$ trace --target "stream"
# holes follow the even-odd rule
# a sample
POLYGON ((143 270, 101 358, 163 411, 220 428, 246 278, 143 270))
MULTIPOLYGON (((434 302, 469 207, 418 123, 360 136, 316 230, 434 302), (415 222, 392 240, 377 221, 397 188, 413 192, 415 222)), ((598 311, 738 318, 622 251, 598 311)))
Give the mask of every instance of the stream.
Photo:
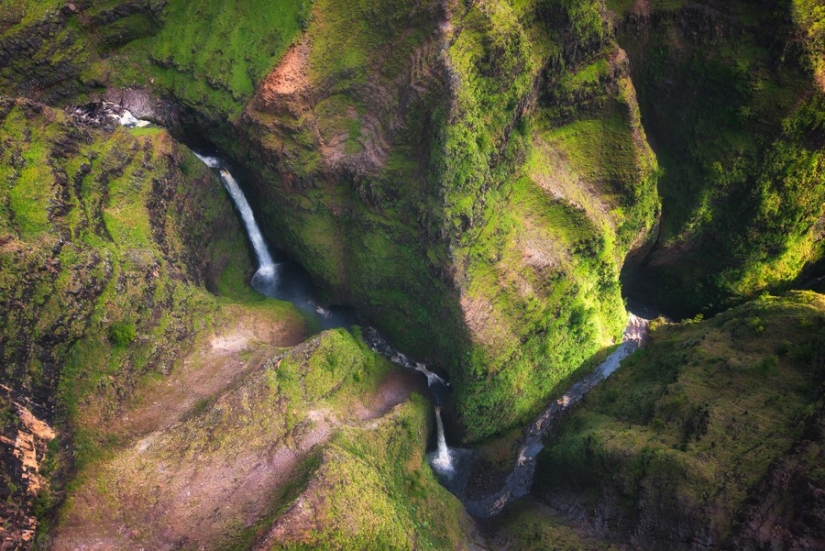
POLYGON ((649 321, 631 313, 623 337, 623 342, 600 364, 589 374, 578 380, 559 398, 550 403, 542 412, 529 423, 522 435, 516 459, 512 469, 499 490, 480 497, 468 496, 466 479, 453 483, 448 479, 445 484, 463 503, 469 513, 478 517, 489 518, 498 514, 511 502, 530 493, 537 463, 537 456, 545 448, 545 441, 552 429, 556 429, 588 392, 618 369, 623 359, 632 354, 642 343, 647 333, 649 321))
MULTIPOLYGON (((473 450, 450 448, 447 444, 440 408, 452 390, 450 384, 423 364, 408 357, 390 344, 375 327, 363 327, 363 338, 370 348, 401 368, 417 371, 426 378, 434 406, 437 430, 436 449, 428 455, 430 465, 443 485, 461 500, 469 513, 480 518, 489 518, 501 512, 505 506, 530 492, 539 454, 551 429, 556 428, 582 398, 599 383, 611 375, 620 365, 622 360, 634 352, 644 340, 648 328, 647 311, 629 304, 632 311, 622 342, 594 371, 578 380, 559 398, 552 402, 528 424, 522 435, 513 467, 499 488, 480 497, 468 491, 474 456, 473 450)), ((255 219, 252 209, 225 161, 218 157, 194 153, 200 160, 218 173, 241 218, 258 262, 258 267, 251 281, 252 288, 265 296, 289 302, 322 329, 349 328, 359 323, 358 311, 351 307, 322 304, 308 273, 297 263, 270 250, 255 219)), ((102 105, 104 116, 128 127, 142 127, 151 123, 137 119, 126 109, 102 105)), ((98 117, 94 111, 77 110, 77 117, 98 117)))
MULTIPOLYGON (((364 339, 372 349, 400 367, 417 371, 426 377, 434 401, 437 431, 437 449, 428 455, 431 466, 445 487, 462 500, 469 513, 484 518, 495 516, 509 503, 528 494, 532 485, 538 454, 545 447, 544 440, 550 429, 557 425, 586 394, 600 382, 608 377, 619 367, 622 360, 634 352, 642 342, 647 330, 648 320, 631 313, 622 343, 593 372, 574 383, 566 393, 552 403, 528 425, 523 434, 515 463, 500 489, 480 498, 469 497, 467 490, 473 455, 472 451, 448 447, 440 408, 451 389, 449 383, 428 369, 425 364, 412 360, 389 344, 376 328, 367 326, 363 332, 364 339)), ((290 260, 273 258, 256 222, 251 208, 238 184, 221 159, 195 153, 207 166, 218 171, 224 185, 240 214, 258 260, 259 266, 252 279, 252 287, 266 296, 291 302, 300 310, 317 321, 323 329, 354 326, 358 320, 356 309, 339 306, 322 306, 318 301, 308 274, 290 260)))
MULTIPOLYGON (((482 518, 489 518, 501 512, 507 504, 530 493, 539 452, 545 447, 544 440, 550 429, 557 425, 588 392, 617 369, 623 359, 633 353, 643 341, 649 321, 634 314, 629 314, 629 322, 624 334, 623 342, 591 373, 573 384, 563 396, 553 402, 527 426, 523 434, 515 463, 500 489, 482 497, 469 497, 467 490, 473 457, 472 450, 450 448, 447 444, 441 412, 441 406, 451 390, 449 383, 428 369, 425 364, 413 360, 389 344, 376 328, 368 326, 363 330, 364 339, 372 349, 400 367, 417 371, 426 377, 434 401, 437 431, 436 450, 428 455, 431 466, 444 486, 460 499, 469 513, 482 518)), ((357 311, 351 307, 320 305, 308 274, 298 265, 289 259, 273 257, 255 220, 253 212, 240 187, 221 159, 195 153, 207 166, 218 171, 223 184, 240 214, 259 264, 251 282, 254 289, 266 296, 290 302, 306 315, 315 320, 322 329, 354 326, 358 321, 357 311)))

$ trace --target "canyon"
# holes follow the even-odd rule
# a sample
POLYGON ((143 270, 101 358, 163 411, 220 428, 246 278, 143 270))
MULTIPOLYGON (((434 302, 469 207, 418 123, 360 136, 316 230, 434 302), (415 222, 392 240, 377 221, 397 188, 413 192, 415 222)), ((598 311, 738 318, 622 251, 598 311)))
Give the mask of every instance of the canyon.
POLYGON ((822 465, 825 183, 825 7, 820 0, 511 0, 268 1, 112 0, 0 0, 0 422, 2 549, 820 549, 825 545, 822 465))

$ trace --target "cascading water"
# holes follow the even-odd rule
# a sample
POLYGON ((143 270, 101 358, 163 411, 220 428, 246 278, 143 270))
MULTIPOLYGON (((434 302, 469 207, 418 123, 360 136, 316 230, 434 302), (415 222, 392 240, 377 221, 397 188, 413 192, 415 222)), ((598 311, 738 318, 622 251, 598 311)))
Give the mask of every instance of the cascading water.
POLYGON ((151 125, 151 122, 146 120, 138 119, 130 112, 127 110, 123 110, 123 112, 119 115, 114 116, 122 126, 129 128, 143 128, 151 125))
POLYGON ((251 208, 237 182, 230 173, 222 164, 220 160, 214 157, 203 156, 196 153, 197 157, 205 163, 208 167, 219 170, 220 177, 225 188, 230 195, 239 212, 259 263, 259 267, 252 279, 253 288, 258 289, 275 284, 277 267, 270 254, 259 227, 256 222, 251 208))
POLYGON ((321 306, 316 297, 316 293, 309 274, 298 265, 287 259, 274 260, 255 220, 252 210, 239 185, 220 158, 195 153, 208 167, 218 170, 223 184, 241 215, 246 230, 258 260, 259 266, 251 281, 252 288, 265 296, 291 302, 296 308, 302 312, 322 329, 330 329, 340 327, 350 327, 357 323, 357 316, 353 308, 338 306, 321 306))
POLYGON ((545 436, 552 427, 557 425, 586 394, 600 382, 610 376, 620 365, 621 361, 634 352, 645 338, 649 321, 630 313, 628 323, 624 334, 622 344, 601 363, 595 370, 572 385, 563 396, 553 402, 536 418, 532 421, 523 434, 523 439, 514 465, 500 490, 479 497, 469 498, 465 486, 454 486, 450 488, 463 502, 468 512, 479 517, 489 518, 499 513, 509 503, 528 494, 531 488, 536 467, 536 458, 543 449, 545 436))
MULTIPOLYGON (((501 489, 474 499, 468 498, 466 491, 473 452, 447 446, 440 406, 450 390, 450 384, 421 363, 413 361, 387 343, 375 328, 365 327, 364 336, 371 348, 399 366, 418 371, 426 377, 434 399, 437 430, 437 449, 428 456, 430 464, 445 486, 461 498, 470 513, 483 517, 490 517, 500 512, 505 505, 529 492, 535 470, 537 454, 544 448, 543 438, 551 426, 557 423, 564 414, 600 381, 610 376, 619 366, 620 362, 634 351, 644 337, 648 321, 631 314, 622 345, 589 375, 576 382, 561 398, 553 402, 527 429, 514 466, 501 489)), ((331 308, 323 308, 316 303, 310 290, 300 276, 288 269, 289 263, 276 263, 271 256, 249 205, 238 184, 218 158, 197 155, 207 166, 219 170, 222 181, 240 213, 259 262, 259 267, 252 281, 253 288, 265 295, 290 301, 302 311, 316 315, 323 329, 354 324, 354 311, 343 315, 331 308)))
POLYGON ((437 449, 435 453, 430 456, 430 464, 437 473, 448 478, 452 477, 454 470, 453 460, 451 452, 446 443, 446 441, 440 407, 436 405, 435 410, 437 426, 437 449))
MULTIPOLYGON (((251 208, 239 185, 220 158, 194 153, 206 166, 219 172, 222 182, 239 212, 258 261, 259 266, 252 280, 252 287, 266 296, 290 301, 300 310, 315 317, 322 329, 352 326, 357 320, 353 309, 333 306, 324 308, 317 303, 306 273, 290 261, 275 262, 260 231, 251 208)), ((457 480, 463 477, 453 477, 466 452, 460 449, 452 450, 447 446, 440 405, 451 390, 451 384, 427 368, 425 364, 414 361, 390 345, 375 328, 366 326, 363 333, 365 340, 371 348, 400 367, 417 371, 425 376, 434 401, 437 425, 437 450, 428 457, 433 468, 444 480, 457 480)), ((127 111, 127 115, 115 117, 125 126, 143 126, 144 121, 137 121, 127 111)))
POLYGON ((437 374, 429 370, 424 363, 414 361, 390 345, 374 327, 367 327, 364 331, 364 339, 372 349, 400 367, 417 371, 427 378, 428 386, 435 404, 435 412, 437 428, 437 449, 428 455, 429 463, 441 480, 449 488, 462 486, 466 472, 460 473, 467 457, 467 450, 457 449, 451 449, 447 446, 440 406, 451 391, 451 384, 437 374))

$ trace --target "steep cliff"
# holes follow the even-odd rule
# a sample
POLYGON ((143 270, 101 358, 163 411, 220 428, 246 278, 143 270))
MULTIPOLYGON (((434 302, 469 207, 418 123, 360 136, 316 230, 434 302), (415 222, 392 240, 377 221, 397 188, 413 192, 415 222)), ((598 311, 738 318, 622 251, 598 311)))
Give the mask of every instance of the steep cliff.
MULTIPOLYGON (((378 6, 352 0, 345 3, 209 3, 78 2, 55 13, 31 10, 11 27, 15 51, 33 41, 19 38, 39 33, 34 22, 52 18, 76 35, 72 70, 66 69, 46 45, 37 44, 45 83, 72 81, 72 88, 93 94, 103 84, 149 88, 177 104, 177 119, 192 134, 208 129, 211 141, 244 167, 269 238, 297 258, 334 298, 357 305, 408 352, 440 363, 456 381, 455 406, 469 441, 490 436, 530 416, 560 380, 620 334, 624 316, 616 275, 627 250, 642 243, 656 219, 656 162, 646 142, 624 53, 616 46, 601 3, 548 1, 520 3, 386 2, 378 6)), ((14 90, 29 90, 19 80, 14 90)))
POLYGON ((487 437, 531 415, 558 381, 620 333, 624 316, 616 280, 617 267, 631 244, 651 226, 655 210, 655 162, 644 140, 624 57, 611 41, 595 4, 586 15, 561 5, 545 14, 540 6, 476 5, 412 5, 387 3, 372 21, 362 21, 358 10, 317 3, 307 33, 268 77, 240 119, 254 157, 244 164, 258 174, 261 207, 274 239, 288 248, 336 296, 356 304, 407 351, 443 364, 455 381, 455 407, 471 440, 487 437), (589 50, 574 45, 573 19, 589 17, 589 50), (555 109, 556 99, 541 92, 555 80, 565 82, 566 109, 555 109), (587 159, 590 145, 599 150, 597 164, 587 159), (353 54, 344 64, 335 53, 344 50, 353 54))
POLYGON ((715 313, 767 289, 786 290, 806 267, 823 257, 822 223, 825 188, 823 126, 825 103, 821 78, 823 3, 815 1, 702 2, 607 2, 616 12, 618 41, 629 53, 632 78, 638 89, 642 118, 664 172, 659 184, 663 207, 661 230, 654 250, 648 256, 633 261, 623 280, 630 293, 656 302, 675 317, 691 317, 698 312, 715 313))
MULTIPOLYGON (((2 492, 30 514, 35 504, 43 512, 57 500, 67 472, 98 456, 108 444, 100 429, 117 416, 121 405, 131 399, 135 389, 157 374, 167 374, 200 334, 237 317, 204 287, 231 294, 242 285, 250 266, 240 228, 216 178, 192 154, 159 128, 130 131, 78 123, 71 115, 28 100, 0 99, 0 174, 4 184, 0 192, 0 354, 3 369, 3 463, 8 466, 2 492), (54 476, 58 487, 51 493, 40 469, 54 476), (25 454, 21 442, 35 436, 25 454)), ((300 335, 303 322, 295 313, 282 312, 284 322, 291 320, 300 335)))

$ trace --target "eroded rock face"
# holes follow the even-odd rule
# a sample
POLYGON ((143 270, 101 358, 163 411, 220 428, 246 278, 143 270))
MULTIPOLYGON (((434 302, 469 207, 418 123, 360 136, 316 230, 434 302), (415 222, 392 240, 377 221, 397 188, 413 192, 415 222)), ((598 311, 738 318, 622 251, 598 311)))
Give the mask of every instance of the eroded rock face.
POLYGON ((298 118, 311 108, 313 102, 308 72, 309 66, 310 47, 305 40, 290 48, 278 64, 260 85, 250 107, 255 111, 277 115, 285 115, 298 118))
POLYGON ((23 405, 14 399, 12 389, 5 385, 0 385, 0 404, 3 414, 2 425, 0 429, 0 455, 4 469, 0 492, 4 499, 0 512, 5 521, 4 526, 0 528, 0 547, 26 546, 33 540, 38 522, 32 510, 34 502, 41 494, 49 492, 49 482, 40 471, 46 460, 47 446, 57 436, 52 427, 34 415, 23 405))

